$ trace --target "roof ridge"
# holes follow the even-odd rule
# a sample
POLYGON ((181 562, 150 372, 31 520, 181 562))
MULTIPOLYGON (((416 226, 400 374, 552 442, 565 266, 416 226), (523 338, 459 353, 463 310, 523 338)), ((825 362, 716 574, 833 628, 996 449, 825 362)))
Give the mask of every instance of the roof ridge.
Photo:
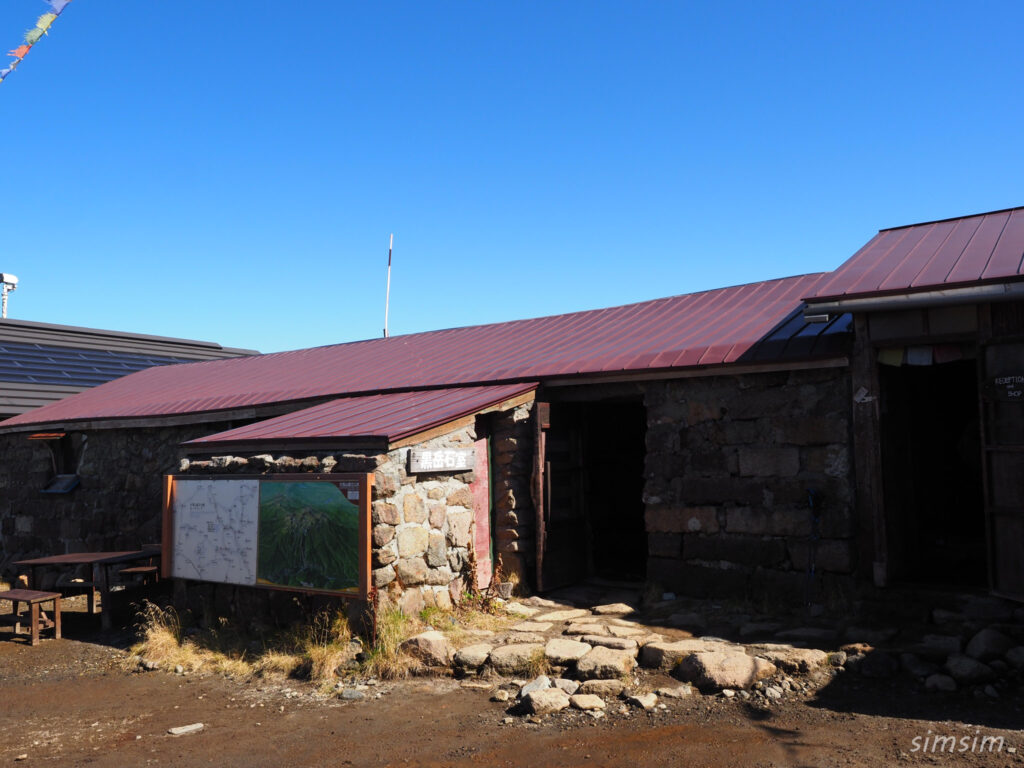
POLYGON ((1024 209, 1024 206, 1016 206, 1007 208, 958 216, 918 222, 910 224, 900 225, 879 229, 878 232, 885 232, 947 222, 958 221, 973 218, 1003 213, 1009 213, 1024 209))

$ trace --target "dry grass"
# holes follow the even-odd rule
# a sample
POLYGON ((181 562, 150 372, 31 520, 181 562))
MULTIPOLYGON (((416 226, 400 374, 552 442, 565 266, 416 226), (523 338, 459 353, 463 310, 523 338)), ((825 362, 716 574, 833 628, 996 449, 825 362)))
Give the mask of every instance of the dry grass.
POLYGON ((406 677, 417 664, 416 660, 401 650, 401 644, 420 629, 419 624, 395 607, 389 607, 377 613, 376 622, 376 640, 370 651, 364 667, 367 672, 383 679, 397 679, 406 677))
POLYGON ((165 669, 172 670, 179 666, 189 673, 208 672, 235 678, 299 676, 317 682, 332 681, 337 667, 346 657, 351 634, 345 617, 339 613, 319 613, 309 622, 277 636, 265 643, 260 643, 240 632, 226 619, 220 619, 215 627, 188 633, 184 631, 180 617, 173 608, 162 608, 146 601, 139 615, 140 641, 131 649, 132 653, 165 669), (261 646, 258 650, 252 650, 254 645, 261 646))

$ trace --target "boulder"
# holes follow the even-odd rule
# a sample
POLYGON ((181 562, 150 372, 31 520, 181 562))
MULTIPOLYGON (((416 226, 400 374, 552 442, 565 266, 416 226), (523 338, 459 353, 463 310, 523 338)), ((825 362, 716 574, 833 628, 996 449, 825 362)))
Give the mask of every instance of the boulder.
POLYGON ((579 690, 580 684, 578 681, 561 678, 557 678, 552 681, 554 686, 561 689, 571 696, 579 690))
POLYGON ((933 664, 921 659, 913 653, 902 653, 900 656, 900 663, 904 671, 909 675, 918 678, 926 678, 937 672, 937 667, 933 664))
POLYGON ((595 606, 591 611, 597 615, 622 615, 632 613, 636 610, 634 606, 622 602, 595 606))
POLYGON ((568 665, 573 664, 593 648, 589 643, 562 638, 555 638, 548 641, 544 650, 545 656, 551 663, 559 665, 568 665))
POLYGON ((659 697, 654 693, 648 692, 648 693, 629 696, 626 701, 629 705, 644 709, 645 711, 649 711, 653 709, 657 703, 659 697))
POLYGON ((581 638, 582 642, 595 646, 600 646, 627 651, 631 651, 634 656, 638 654, 638 646, 636 640, 629 638, 620 638, 598 635, 583 635, 581 638))
POLYGON ((614 697, 620 695, 626 686, 623 681, 619 679, 593 679, 582 682, 578 692, 585 694, 589 694, 607 697, 614 697))
POLYGON ((927 634, 922 637, 920 643, 913 650, 919 655, 934 661, 941 661, 952 654, 960 654, 962 647, 961 637, 950 635, 943 635, 927 634))
POLYGON ((1002 657, 1008 651, 1014 647, 1014 641, 1001 632, 992 628, 984 628, 974 635, 965 648, 965 654, 979 661, 988 661, 1002 657))
POLYGON ((991 668, 979 661, 968 656, 960 654, 955 654, 946 659, 945 669, 958 683, 970 685, 987 682, 995 678, 995 674, 991 668))
POLYGON ((543 653, 544 646, 538 643, 520 643, 498 647, 491 651, 488 657, 488 662, 494 670, 500 674, 513 675, 528 672, 536 655, 543 653))
POLYGON ((1024 646, 1017 646, 1008 650, 1005 655, 1006 661, 1015 668, 1020 669, 1024 668, 1024 646))
POLYGON ((575 694, 570 697, 570 703, 573 708, 585 711, 592 710, 603 710, 606 706, 604 700, 599 696, 591 694, 575 694))
POLYGON ((535 691, 525 696, 522 701, 523 707, 528 714, 541 715, 560 711, 570 706, 570 696, 558 688, 547 688, 547 689, 535 691))
POLYGON ((454 656, 454 662, 456 666, 465 669, 477 669, 485 664, 491 651, 493 650, 493 646, 489 644, 474 644, 458 650, 454 656))
POLYGON ((890 678, 897 674, 900 668, 900 663, 891 655, 882 651, 875 650, 864 657, 862 661, 858 666, 858 671, 867 678, 884 679, 890 678))
POLYGON ((829 661, 827 653, 821 650, 805 648, 797 648, 787 644, 777 644, 768 643, 749 646, 748 652, 772 663, 779 668, 791 674, 806 673, 812 670, 826 665, 829 661))
POLYGON ((672 642, 655 642, 645 644, 640 652, 639 661, 641 666, 649 668, 657 668, 668 671, 675 667, 681 659, 695 652, 712 651, 736 652, 739 647, 720 641, 709 641, 695 638, 672 642))
POLYGON ((403 650, 417 658, 429 666, 446 666, 451 662, 454 651, 448 639, 439 631, 431 630, 420 634, 406 640, 401 646, 403 650))
POLYGON ((673 675, 686 682, 691 682, 703 690, 720 690, 724 688, 741 689, 748 689, 755 683, 774 674, 777 670, 771 662, 739 652, 704 651, 693 653, 683 658, 673 671, 673 675))
POLYGON ((519 698, 524 698, 532 693, 548 689, 552 687, 552 683, 549 677, 545 675, 539 675, 520 689, 519 694, 519 698))
POLYGON ((618 678, 630 673, 636 665, 634 654, 628 651, 617 650, 604 647, 595 647, 577 661, 576 668, 577 676, 584 680, 618 678))

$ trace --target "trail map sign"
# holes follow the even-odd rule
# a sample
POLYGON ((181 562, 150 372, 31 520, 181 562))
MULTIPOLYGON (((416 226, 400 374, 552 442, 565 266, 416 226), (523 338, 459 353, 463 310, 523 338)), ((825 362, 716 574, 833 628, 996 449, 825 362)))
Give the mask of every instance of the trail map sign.
POLYGON ((177 578, 250 586, 329 592, 366 598, 369 581, 369 502, 371 475, 276 475, 255 477, 233 476, 167 476, 166 481, 163 546, 165 575, 177 578))

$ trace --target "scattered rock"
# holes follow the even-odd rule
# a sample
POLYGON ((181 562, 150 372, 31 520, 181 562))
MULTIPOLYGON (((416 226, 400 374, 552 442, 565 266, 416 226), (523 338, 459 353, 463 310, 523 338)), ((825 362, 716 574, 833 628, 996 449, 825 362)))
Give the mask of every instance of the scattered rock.
POLYGON ((592 609, 592 613, 598 615, 618 615, 627 614, 635 612, 635 607, 626 603, 621 602, 617 603, 596 606, 592 609))
POLYGON ((851 656, 856 656, 870 653, 875 650, 872 645, 865 643, 848 643, 841 646, 839 650, 851 656))
POLYGON ((598 635, 583 635, 581 639, 584 643, 588 643, 594 646, 601 646, 615 649, 632 651, 635 657, 638 651, 638 646, 636 640, 629 638, 621 638, 598 635))
POLYGON ((589 624, 575 623, 568 626, 562 634, 575 636, 592 635, 599 635, 603 636, 608 634, 608 630, 604 625, 588 623, 589 624))
POLYGON ((595 647, 577 661, 576 670, 577 676, 584 680, 617 678, 629 673, 636 665, 635 655, 631 652, 602 647, 595 647))
POLYGON ((839 651, 833 652, 828 654, 828 661, 831 667, 843 667, 846 663, 848 659, 848 654, 844 651, 839 651))
POLYGON ((552 683, 549 677, 545 675, 540 675, 522 687, 519 692, 519 697, 524 698, 531 693, 542 690, 545 690, 552 687, 552 683))
POLYGON ((454 654, 453 648, 447 638, 440 631, 432 630, 420 634, 406 640, 402 645, 402 649, 419 659, 429 666, 445 666, 450 663, 454 654))
POLYGON ((496 702, 508 702, 511 697, 510 692, 504 689, 499 689, 491 696, 491 701, 496 702))
POLYGON ((614 697, 620 695, 626 686, 623 681, 619 679, 594 679, 585 681, 580 686, 579 692, 585 694, 590 694, 607 697, 614 697))
POLYGON ((970 685, 987 682, 994 679, 995 675, 990 667, 968 656, 960 654, 954 654, 946 660, 945 668, 948 672, 958 683, 970 685))
POLYGON ((564 609, 545 613, 533 617, 536 621, 553 622, 563 622, 575 618, 585 617, 590 615, 589 611, 582 609, 564 609))
POLYGON ((338 693, 338 698, 351 701, 361 700, 365 698, 365 692, 354 688, 344 688, 338 693))
POLYGON ((530 607, 517 602, 510 602, 505 604, 504 609, 507 613, 525 618, 529 618, 540 612, 540 608, 530 607))
POLYGON ((647 711, 651 710, 657 705, 658 697, 655 693, 649 692, 650 693, 640 694, 630 696, 626 698, 627 703, 633 706, 641 708, 647 711))
POLYGON ((498 674, 513 675, 529 671, 534 657, 538 654, 543 654, 544 646, 538 643, 525 643, 523 644, 514 644, 502 646, 491 651, 488 657, 488 662, 498 674))
POLYGON ((183 726, 169 728, 168 733, 174 736, 178 736, 197 733, 204 729, 204 724, 201 722, 183 726))
POLYGON ((980 661, 988 661, 1001 657, 1014 646, 1014 641, 1002 633, 992 628, 985 628, 978 632, 968 643, 965 650, 965 654, 980 661))
POLYGON ((585 711, 602 710, 606 707, 604 700, 599 696, 592 694, 575 694, 570 697, 570 703, 573 708, 585 711))
POLYGON ((953 678, 946 675, 936 673, 927 677, 925 681, 925 689, 931 691, 936 691, 951 692, 957 690, 957 683, 953 678))
POLYGON ((708 651, 734 651, 737 647, 727 643, 715 641, 709 642, 703 639, 687 639, 674 642, 657 642, 645 644, 640 652, 639 661, 642 666, 649 668, 657 668, 668 671, 675 667, 681 659, 695 652, 708 651))
POLYGON ((611 625, 607 627, 607 633, 613 637, 622 638, 634 638, 646 634, 646 630, 641 627, 622 626, 616 625, 611 625))
POLYGON ((763 691, 766 697, 773 700, 778 700, 782 698, 782 691, 779 687, 775 686, 766 686, 763 691))
POLYGON ((578 681, 562 678, 558 678, 553 681, 554 686, 561 689, 571 696, 579 690, 580 684, 578 681))
POLYGON ((771 662, 742 653, 706 651, 694 653, 682 659, 673 672, 673 675, 684 681, 693 683, 702 690, 719 690, 724 688, 743 689, 751 687, 755 682, 775 674, 776 668, 771 662))
POLYGON ((991 698, 999 698, 1000 696, 998 692, 993 685, 986 685, 984 689, 984 693, 991 698))
POLYGON ((570 697, 565 692, 558 688, 549 688, 532 692, 523 698, 523 707, 528 714, 541 715, 559 711, 570 706, 570 697))
POLYGON ((523 621, 512 626, 510 629, 517 632, 538 633, 548 632, 553 626, 551 622, 527 621, 523 621))
POLYGON ((142 668, 147 671, 155 671, 159 669, 159 665, 157 662, 149 660, 143 660, 141 663, 142 668))
POLYGON ((454 655, 454 662, 457 667, 465 669, 477 669, 485 664, 491 651, 493 650, 493 646, 489 644, 474 644, 458 650, 454 655))
POLYGON ((761 644, 748 647, 748 652, 765 659, 771 662, 781 669, 789 673, 806 673, 828 663, 828 654, 823 651, 815 649, 797 648, 787 644, 761 644))
POLYGON ((736 691, 729 689, 722 689, 721 694, 726 698, 732 698, 736 696, 736 691))
POLYGON ((546 657, 552 664, 565 665, 573 664, 593 648, 589 643, 562 638, 553 638, 547 642, 544 651, 546 657))

